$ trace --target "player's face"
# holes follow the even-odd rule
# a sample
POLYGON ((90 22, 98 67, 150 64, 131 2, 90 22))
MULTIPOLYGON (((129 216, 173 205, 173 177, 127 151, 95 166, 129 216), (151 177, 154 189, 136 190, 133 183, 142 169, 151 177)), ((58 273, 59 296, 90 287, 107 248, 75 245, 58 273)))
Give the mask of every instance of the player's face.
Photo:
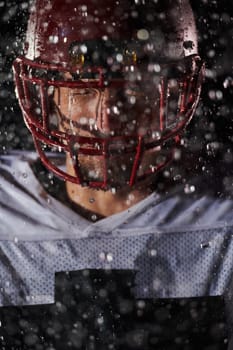
MULTIPOLYGON (((154 139, 159 134, 158 115, 158 105, 159 101, 158 92, 152 89, 148 74, 144 79, 136 73, 130 76, 135 77, 130 80, 124 80, 120 87, 113 85, 105 88, 91 87, 79 88, 71 89, 66 87, 60 88, 59 94, 55 92, 55 101, 60 113, 60 130, 75 135, 89 137, 114 139, 120 135, 120 139, 111 143, 109 158, 107 160, 110 183, 115 186, 127 183, 129 179, 136 153, 136 146, 134 152, 130 153, 124 152, 129 146, 128 136, 143 136, 145 142, 154 139)), ((94 181, 103 179, 104 166, 105 166, 102 158, 98 156, 86 156, 79 155, 79 162, 88 178, 93 177, 94 181)), ((143 156, 139 171, 139 175, 154 162, 154 149, 153 152, 147 151, 143 156)), ((73 160, 68 159, 68 163, 73 160)))

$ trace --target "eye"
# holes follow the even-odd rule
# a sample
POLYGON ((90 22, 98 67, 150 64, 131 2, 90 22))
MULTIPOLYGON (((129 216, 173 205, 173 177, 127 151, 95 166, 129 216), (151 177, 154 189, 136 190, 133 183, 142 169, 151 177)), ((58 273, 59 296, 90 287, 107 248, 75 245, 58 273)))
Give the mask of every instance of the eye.
POLYGON ((87 88, 83 88, 81 89, 77 89, 74 91, 73 92, 73 96, 88 96, 93 95, 94 92, 93 89, 87 88))

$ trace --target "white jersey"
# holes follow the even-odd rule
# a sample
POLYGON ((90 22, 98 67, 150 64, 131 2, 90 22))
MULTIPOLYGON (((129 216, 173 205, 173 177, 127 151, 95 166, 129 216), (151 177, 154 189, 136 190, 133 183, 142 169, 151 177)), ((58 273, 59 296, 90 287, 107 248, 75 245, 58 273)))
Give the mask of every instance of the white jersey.
POLYGON ((0 305, 24 305, 50 303, 54 303, 54 284, 56 272, 86 269, 130 269, 136 272, 135 296, 141 298, 196 297, 200 296, 231 295, 233 260, 233 200, 216 198, 205 195, 194 197, 185 193, 184 186, 179 186, 166 195, 154 193, 128 210, 96 222, 88 221, 47 193, 34 175, 30 163, 37 158, 35 153, 16 152, 10 155, 1 156, 0 173, 0 283, 0 305))

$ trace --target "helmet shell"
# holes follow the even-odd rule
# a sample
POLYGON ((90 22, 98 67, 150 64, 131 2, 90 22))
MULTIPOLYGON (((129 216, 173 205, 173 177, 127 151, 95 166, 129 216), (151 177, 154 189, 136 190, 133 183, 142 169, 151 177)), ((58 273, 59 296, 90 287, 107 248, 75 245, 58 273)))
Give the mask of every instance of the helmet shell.
POLYGON ((142 52, 148 50, 158 57, 164 57, 170 59, 180 58, 188 55, 197 54, 198 50, 197 43, 197 33, 193 14, 188 0, 159 0, 156 2, 150 1, 116 0, 105 0, 101 2, 101 8, 98 0, 90 0, 86 2, 78 0, 36 0, 34 6, 32 6, 27 30, 25 46, 25 57, 31 60, 39 60, 43 62, 50 63, 69 65, 70 59, 70 49, 74 43, 83 43, 91 41, 102 41, 107 42, 112 40, 126 42, 126 47, 131 41, 138 46, 142 52))

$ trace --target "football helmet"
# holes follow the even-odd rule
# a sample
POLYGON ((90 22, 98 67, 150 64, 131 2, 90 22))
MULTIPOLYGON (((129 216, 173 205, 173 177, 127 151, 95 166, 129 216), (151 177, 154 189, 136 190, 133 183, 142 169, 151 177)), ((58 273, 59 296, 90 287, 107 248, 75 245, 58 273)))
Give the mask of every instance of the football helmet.
POLYGON ((182 133, 194 114, 199 99, 204 69, 204 65, 198 54, 197 34, 193 14, 188 0, 147 0, 103 0, 100 8, 98 0, 90 0, 86 2, 78 0, 36 0, 31 10, 26 37, 24 55, 16 59, 13 65, 17 94, 26 124, 33 136, 36 148, 42 161, 48 169, 65 180, 89 187, 105 189, 125 183, 130 186, 163 168, 173 158, 182 133), (73 170, 68 172, 64 166, 50 157, 48 151, 65 152, 73 170))

